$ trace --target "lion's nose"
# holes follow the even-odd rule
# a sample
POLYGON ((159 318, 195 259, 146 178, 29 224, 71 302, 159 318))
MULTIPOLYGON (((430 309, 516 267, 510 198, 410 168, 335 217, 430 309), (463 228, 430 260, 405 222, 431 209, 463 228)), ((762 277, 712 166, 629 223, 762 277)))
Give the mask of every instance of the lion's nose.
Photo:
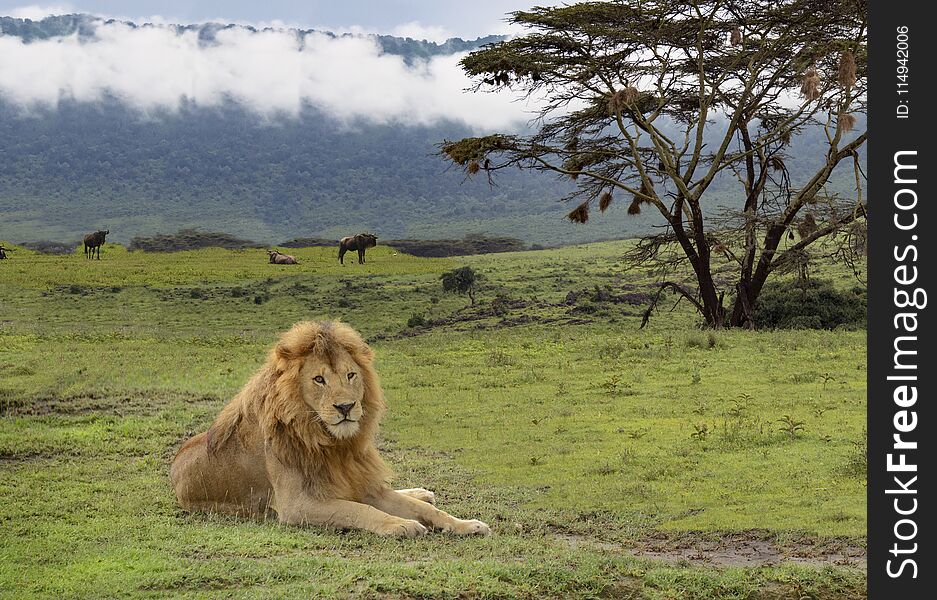
POLYGON ((352 403, 336 404, 332 406, 339 411, 343 416, 347 417, 354 406, 356 402, 350 402, 352 403))

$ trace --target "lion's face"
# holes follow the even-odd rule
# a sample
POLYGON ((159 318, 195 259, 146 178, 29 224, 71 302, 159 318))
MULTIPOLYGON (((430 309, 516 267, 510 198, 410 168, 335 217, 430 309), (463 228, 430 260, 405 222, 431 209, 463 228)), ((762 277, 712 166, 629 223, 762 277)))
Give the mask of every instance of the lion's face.
POLYGON ((318 416, 323 425, 335 438, 342 439, 350 438, 358 434, 361 419, 364 415, 364 387, 360 367, 345 349, 336 349, 327 360, 316 354, 309 355, 304 362, 300 376, 300 384, 304 401, 318 416))

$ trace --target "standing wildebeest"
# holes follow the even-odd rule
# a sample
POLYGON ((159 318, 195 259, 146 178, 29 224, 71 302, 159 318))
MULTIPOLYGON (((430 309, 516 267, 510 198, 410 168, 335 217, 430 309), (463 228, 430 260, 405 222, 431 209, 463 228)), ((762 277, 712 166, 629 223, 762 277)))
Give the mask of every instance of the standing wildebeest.
POLYGON ((358 253, 358 260, 359 264, 365 263, 365 249, 377 246, 377 236, 367 233, 360 233, 354 236, 348 236, 341 239, 339 243, 339 259, 341 264, 343 264, 343 258, 346 252, 350 250, 356 250, 358 253))
POLYGON ((95 250, 97 250, 97 257, 100 261, 100 248, 105 242, 106 235, 109 234, 109 230, 100 230, 84 236, 84 250, 86 258, 94 258, 95 250))
POLYGON ((284 254, 276 250, 268 251, 270 264, 299 264, 296 258, 290 255, 284 254))

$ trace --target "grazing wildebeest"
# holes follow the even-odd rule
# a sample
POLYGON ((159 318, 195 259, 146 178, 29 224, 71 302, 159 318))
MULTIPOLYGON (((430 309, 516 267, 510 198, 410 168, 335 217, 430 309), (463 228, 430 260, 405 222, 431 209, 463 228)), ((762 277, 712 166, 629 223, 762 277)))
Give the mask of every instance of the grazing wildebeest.
POLYGON ((100 230, 83 237, 85 257, 90 259, 94 258, 95 250, 97 250, 97 257, 100 261, 100 249, 105 242, 106 235, 109 234, 109 230, 100 230))
POLYGON ((270 264, 299 264, 296 258, 290 255, 284 254, 276 250, 268 251, 270 264))
POLYGON ((346 252, 350 250, 356 250, 358 253, 358 260, 359 264, 365 263, 365 249, 377 246, 377 236, 369 233, 360 233, 354 236, 348 236, 341 239, 339 243, 339 259, 341 264, 343 264, 343 258, 346 252))

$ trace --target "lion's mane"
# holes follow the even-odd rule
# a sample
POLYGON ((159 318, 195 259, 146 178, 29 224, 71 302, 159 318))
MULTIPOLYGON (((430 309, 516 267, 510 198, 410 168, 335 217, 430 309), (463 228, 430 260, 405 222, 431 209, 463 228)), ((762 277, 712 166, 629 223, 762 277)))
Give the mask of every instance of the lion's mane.
MULTIPOLYGON (((373 366, 373 353, 357 332, 343 323, 305 321, 297 324, 285 333, 269 353, 264 365, 223 409, 206 434, 208 454, 219 458, 230 455, 233 438, 239 438, 241 448, 256 448, 259 441, 269 448, 280 462, 303 471, 308 491, 317 496, 358 500, 376 486, 383 485, 391 474, 376 450, 375 440, 380 420, 386 407, 378 376, 373 366), (307 357, 330 362, 340 347, 348 352, 359 367, 364 389, 362 404, 364 411, 357 434, 349 438, 337 439, 330 434, 311 407, 303 399, 299 374, 307 357)), ((232 457, 263 460, 263 453, 256 457, 232 457)))

